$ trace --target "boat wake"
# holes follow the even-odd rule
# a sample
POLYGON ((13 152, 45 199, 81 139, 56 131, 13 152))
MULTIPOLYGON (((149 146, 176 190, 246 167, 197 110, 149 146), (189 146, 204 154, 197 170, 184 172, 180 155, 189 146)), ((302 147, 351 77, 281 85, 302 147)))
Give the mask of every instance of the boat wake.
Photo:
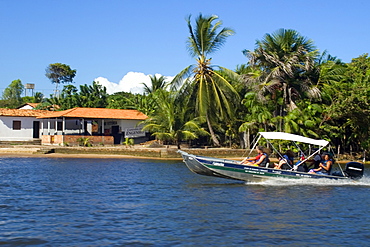
POLYGON ((370 187, 370 176, 364 176, 364 177, 358 180, 354 180, 350 179, 342 180, 320 179, 305 178, 299 179, 293 179, 281 178, 271 179, 259 182, 248 182, 244 184, 248 185, 252 185, 273 186, 281 186, 304 185, 327 186, 361 186, 370 187))

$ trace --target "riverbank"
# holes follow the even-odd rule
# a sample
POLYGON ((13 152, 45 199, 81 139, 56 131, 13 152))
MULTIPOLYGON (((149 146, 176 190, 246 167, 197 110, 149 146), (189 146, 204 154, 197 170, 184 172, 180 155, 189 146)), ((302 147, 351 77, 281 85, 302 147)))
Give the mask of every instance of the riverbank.
MULTIPOLYGON (((169 146, 158 148, 154 148, 138 146, 129 147, 123 146, 113 146, 91 147, 68 147, 52 146, 30 145, 4 145, 0 147, 0 156, 5 157, 54 157, 59 158, 63 157, 80 158, 130 158, 153 159, 182 159, 180 154, 176 152, 179 150, 174 146, 169 146)), ((199 149, 195 148, 185 148, 181 150, 197 155, 240 160, 246 155, 246 150, 239 149, 217 148, 203 148, 199 149)))
MULTIPOLYGON (((181 154, 177 153, 178 150, 176 146, 146 147, 139 145, 128 147, 122 145, 114 146, 84 147, 74 146, 70 147, 35 145, 0 145, 0 157, 37 157, 60 158, 126 158, 145 159, 182 160, 181 154)), ((237 160, 241 160, 249 154, 249 150, 241 149, 219 148, 182 148, 183 151, 196 155, 237 160)), ((336 159, 339 163, 345 163, 351 161, 363 162, 362 158, 358 157, 353 157, 349 155, 341 155, 341 157, 336 159)), ((277 159, 269 157, 272 162, 277 162, 277 159)), ((256 152, 249 155, 251 156, 256 156, 256 152)))

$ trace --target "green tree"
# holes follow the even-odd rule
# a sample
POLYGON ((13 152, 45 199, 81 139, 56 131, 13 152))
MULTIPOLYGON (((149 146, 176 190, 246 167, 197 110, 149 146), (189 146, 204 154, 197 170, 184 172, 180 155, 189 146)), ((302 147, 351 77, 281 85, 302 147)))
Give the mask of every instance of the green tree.
POLYGON ((108 104, 107 100, 108 96, 107 92, 106 91, 106 87, 103 86, 94 81, 92 85, 81 85, 80 88, 80 92, 78 95, 79 106, 84 107, 101 108, 105 108, 108 104))
POLYGON ((127 104, 128 108, 129 109, 134 109, 138 110, 148 116, 153 114, 157 108, 157 103, 155 99, 151 93, 151 95, 147 95, 135 94, 132 97, 128 98, 127 104))
POLYGON ((53 63, 55 64, 50 64, 46 69, 46 77, 50 79, 52 83, 54 83, 56 87, 54 97, 58 97, 59 96, 58 87, 60 83, 72 83, 74 78, 76 74, 76 70, 72 70, 69 65, 64 64, 60 63, 53 63))
POLYGON ((44 102, 44 96, 41 92, 37 92, 33 95, 35 96, 28 96, 22 97, 22 102, 25 103, 40 103, 44 102))
MULTIPOLYGON (((240 115, 241 122, 240 122, 238 131, 244 134, 241 138, 241 147, 249 149, 251 146, 251 137, 257 134, 261 130, 267 131, 271 127, 272 121, 272 112, 274 108, 269 107, 269 101, 259 99, 260 94, 256 91, 252 91, 250 87, 242 86, 241 88, 240 85, 237 89, 242 99, 241 103, 241 107, 237 111, 240 115)), ((243 81, 248 85, 256 79, 261 74, 261 70, 255 67, 244 64, 237 66, 236 71, 240 76, 243 81)))
POLYGON ((136 109, 136 107, 132 104, 132 100, 135 96, 135 95, 129 92, 116 92, 116 93, 109 95, 108 94, 107 103, 107 108, 116 109, 136 109))
POLYGON ((9 108, 15 108, 21 105, 22 103, 22 99, 21 94, 23 93, 24 89, 24 87, 20 79, 10 82, 12 83, 6 88, 5 89, 2 95, 2 98, 5 102, 5 106, 9 108))
POLYGON ((143 82, 144 88, 144 94, 150 94, 155 92, 159 89, 165 89, 166 85, 166 77, 164 76, 157 77, 156 75, 152 76, 150 74, 151 85, 149 86, 144 83, 143 82))
POLYGON ((237 80, 238 75, 232 71, 222 67, 211 64, 211 60, 208 56, 221 48, 226 41, 226 38, 235 33, 231 28, 221 28, 222 22, 218 20, 218 16, 203 16, 201 13, 195 20, 194 28, 191 23, 191 16, 187 17, 187 22, 190 35, 188 39, 187 45, 190 55, 196 59, 196 63, 187 67, 178 74, 172 82, 172 89, 175 89, 182 85, 180 90, 184 94, 191 95, 197 114, 206 118, 208 129, 211 135, 212 140, 215 146, 220 146, 220 143, 213 130, 213 126, 218 118, 224 118, 232 114, 232 103, 239 98, 238 94, 229 81, 230 78, 237 80), (226 79, 224 75, 229 76, 226 79))
POLYGON ((313 81, 312 74, 315 67, 315 60, 318 56, 318 52, 313 44, 313 41, 302 36, 295 30, 287 29, 280 29, 272 34, 266 34, 262 40, 257 40, 255 51, 245 50, 243 52, 249 59, 249 64, 254 67, 261 70, 261 73, 255 73, 256 77, 250 77, 256 86, 255 89, 261 94, 261 98, 268 94, 272 94, 274 99, 283 98, 282 105, 277 104, 276 115, 283 116, 286 111, 290 111, 297 108, 296 100, 304 97, 315 98, 320 97, 320 92, 316 86, 316 81, 313 81))
POLYGON ((108 104, 108 95, 105 87, 99 84, 94 81, 92 85, 80 85, 80 91, 78 91, 76 87, 72 85, 65 85, 59 97, 52 97, 47 100, 48 103, 41 107, 46 108, 50 109, 53 108, 60 110, 64 110, 76 107, 104 108, 106 108, 108 104))
POLYGON ((333 89, 335 88, 336 84, 340 83, 344 80, 345 76, 344 77, 346 70, 347 72, 347 64, 337 63, 333 61, 328 61, 319 65, 319 71, 318 85, 320 88, 323 103, 329 103, 334 96, 335 98, 335 93, 333 89))
POLYGON ((370 113, 370 104, 369 100, 370 94, 370 59, 366 53, 346 65, 346 69, 341 81, 331 81, 322 85, 326 94, 330 96, 324 111, 323 121, 320 127, 323 133, 329 137, 337 147, 347 151, 360 151, 370 147, 369 135, 370 133, 370 119, 367 117, 370 113))
POLYGON ((59 104, 60 110, 65 110, 70 109, 75 107, 79 107, 81 106, 79 100, 78 89, 73 85, 65 85, 62 90, 61 95, 62 96, 56 98, 59 99, 59 104))
POLYGON ((62 90, 60 95, 57 97, 51 95, 51 97, 45 100, 47 101, 36 108, 42 109, 55 110, 65 110, 70 109, 76 107, 80 107, 79 101, 79 97, 77 88, 73 85, 65 85, 62 90))
POLYGON ((37 106, 37 109, 48 110, 56 111, 59 110, 65 110, 69 108, 63 108, 63 98, 61 97, 53 97, 51 94, 51 97, 46 99, 46 102, 43 103, 37 106))
POLYGON ((171 143, 175 143, 180 150, 180 141, 189 140, 193 140, 197 138, 201 135, 205 135, 209 134, 205 130, 201 128, 200 124, 199 119, 191 119, 192 114, 187 107, 180 106, 179 104, 176 104, 176 96, 174 92, 161 91, 157 94, 155 98, 157 106, 157 110, 144 122, 143 130, 152 132, 152 133, 158 140, 167 141, 171 143))
POLYGON ((256 92, 251 91, 246 94, 242 102, 248 110, 248 114, 245 115, 245 122, 241 125, 240 129, 241 133, 243 131, 249 130, 249 133, 255 134, 259 131, 269 131, 273 122, 272 120, 273 116, 271 112, 272 104, 265 104, 258 100, 256 92))
POLYGON ((36 92, 33 97, 34 98, 32 102, 35 103, 42 103, 44 100, 44 94, 40 92, 36 92))

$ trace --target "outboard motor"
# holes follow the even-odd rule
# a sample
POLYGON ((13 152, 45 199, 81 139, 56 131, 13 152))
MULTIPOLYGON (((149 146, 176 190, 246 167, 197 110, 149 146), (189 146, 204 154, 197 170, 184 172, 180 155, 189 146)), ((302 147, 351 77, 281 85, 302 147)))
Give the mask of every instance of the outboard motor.
POLYGON ((362 178, 364 171, 364 166, 362 163, 356 162, 350 162, 346 164, 346 169, 345 167, 344 173, 350 178, 354 179, 358 179, 362 178))

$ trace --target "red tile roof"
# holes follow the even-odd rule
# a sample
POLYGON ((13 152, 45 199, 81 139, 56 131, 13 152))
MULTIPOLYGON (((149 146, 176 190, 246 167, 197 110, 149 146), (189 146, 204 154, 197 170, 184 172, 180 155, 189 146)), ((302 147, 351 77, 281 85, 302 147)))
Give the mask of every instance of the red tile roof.
POLYGON ((104 108, 82 108, 78 107, 62 111, 58 111, 48 112, 44 114, 37 117, 38 118, 56 118, 60 117, 73 118, 83 118, 116 119, 123 119, 140 120, 144 120, 148 118, 146 115, 137 110, 110 109, 104 108))
POLYGON ((14 109, 0 108, 0 116, 10 116, 29 117, 37 117, 41 115, 47 114, 50 111, 42 110, 24 109, 14 109))

